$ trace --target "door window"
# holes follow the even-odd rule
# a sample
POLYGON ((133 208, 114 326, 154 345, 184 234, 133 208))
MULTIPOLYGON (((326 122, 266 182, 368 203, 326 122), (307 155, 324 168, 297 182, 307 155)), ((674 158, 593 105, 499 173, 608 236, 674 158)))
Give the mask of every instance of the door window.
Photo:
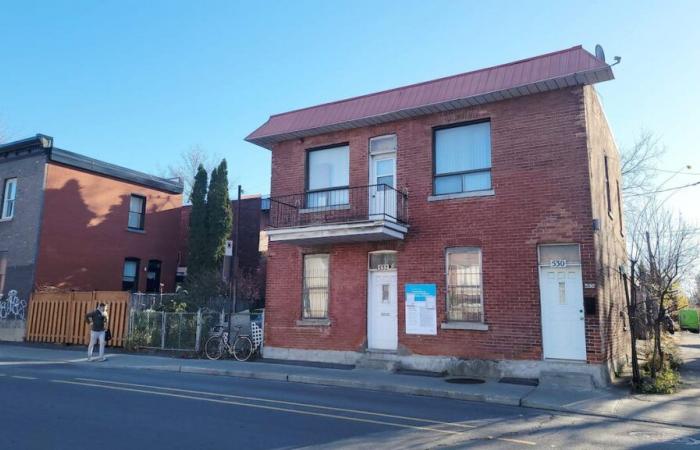
POLYGON ((370 253, 369 266, 369 270, 389 270, 396 269, 397 265, 396 266, 397 252, 379 252, 377 253, 370 253))
POLYGON ((539 248, 539 262, 540 266, 545 267, 563 268, 569 266, 579 266, 581 263, 580 253, 578 244, 568 244, 564 245, 541 245, 539 248))

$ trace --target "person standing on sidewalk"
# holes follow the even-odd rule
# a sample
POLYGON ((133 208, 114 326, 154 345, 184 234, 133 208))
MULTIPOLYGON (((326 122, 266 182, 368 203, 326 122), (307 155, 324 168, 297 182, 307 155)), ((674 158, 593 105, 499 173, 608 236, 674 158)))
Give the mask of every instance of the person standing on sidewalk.
POLYGON ((105 303, 100 303, 97 308, 97 309, 89 313, 85 316, 86 322, 91 325, 90 340, 88 348, 88 361, 92 361, 93 348, 96 342, 99 341, 99 357, 98 361, 105 361, 104 353, 105 343, 105 332, 108 319, 105 310, 105 303))

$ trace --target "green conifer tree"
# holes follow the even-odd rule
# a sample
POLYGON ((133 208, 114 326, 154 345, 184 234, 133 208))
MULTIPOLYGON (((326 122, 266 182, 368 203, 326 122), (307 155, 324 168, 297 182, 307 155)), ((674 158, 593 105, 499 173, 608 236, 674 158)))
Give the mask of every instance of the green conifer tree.
POLYGON ((208 232, 206 199, 207 195, 207 173, 203 166, 200 164, 197 171, 190 197, 191 209, 189 220, 188 253, 188 277, 196 277, 204 271, 207 265, 208 242, 207 241, 208 232))

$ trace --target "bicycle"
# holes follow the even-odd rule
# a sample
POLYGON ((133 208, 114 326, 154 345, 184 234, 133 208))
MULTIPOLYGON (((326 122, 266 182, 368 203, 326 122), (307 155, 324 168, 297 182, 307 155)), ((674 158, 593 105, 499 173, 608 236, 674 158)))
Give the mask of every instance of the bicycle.
POLYGON ((229 341, 229 332, 225 330, 224 326, 218 325, 213 327, 213 331, 220 333, 209 338, 205 344, 205 353, 208 359, 213 360, 218 360, 226 353, 233 355, 236 360, 241 361, 247 361, 253 354, 257 347, 253 342, 249 335, 241 334, 241 326, 235 326, 235 338, 232 346, 229 341))

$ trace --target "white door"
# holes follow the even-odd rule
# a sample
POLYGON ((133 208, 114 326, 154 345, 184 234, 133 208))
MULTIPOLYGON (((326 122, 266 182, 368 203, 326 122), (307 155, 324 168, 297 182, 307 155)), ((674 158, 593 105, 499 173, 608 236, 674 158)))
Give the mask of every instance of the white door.
POLYGON ((387 153, 389 154, 372 155, 370 167, 370 186, 369 193, 370 219, 377 219, 396 220, 396 206, 397 197, 395 189, 395 168, 396 158, 395 153, 387 153))
MULTIPOLYGON (((574 360, 586 360, 585 329, 585 320, 583 302, 583 292, 581 266, 552 267, 540 266, 540 283, 543 349, 544 358, 574 360)), ((563 259, 561 264, 567 265, 563 259)))
POLYGON ((382 350, 396 350, 398 342, 397 291, 397 271, 370 271, 368 294, 368 348, 382 350))

